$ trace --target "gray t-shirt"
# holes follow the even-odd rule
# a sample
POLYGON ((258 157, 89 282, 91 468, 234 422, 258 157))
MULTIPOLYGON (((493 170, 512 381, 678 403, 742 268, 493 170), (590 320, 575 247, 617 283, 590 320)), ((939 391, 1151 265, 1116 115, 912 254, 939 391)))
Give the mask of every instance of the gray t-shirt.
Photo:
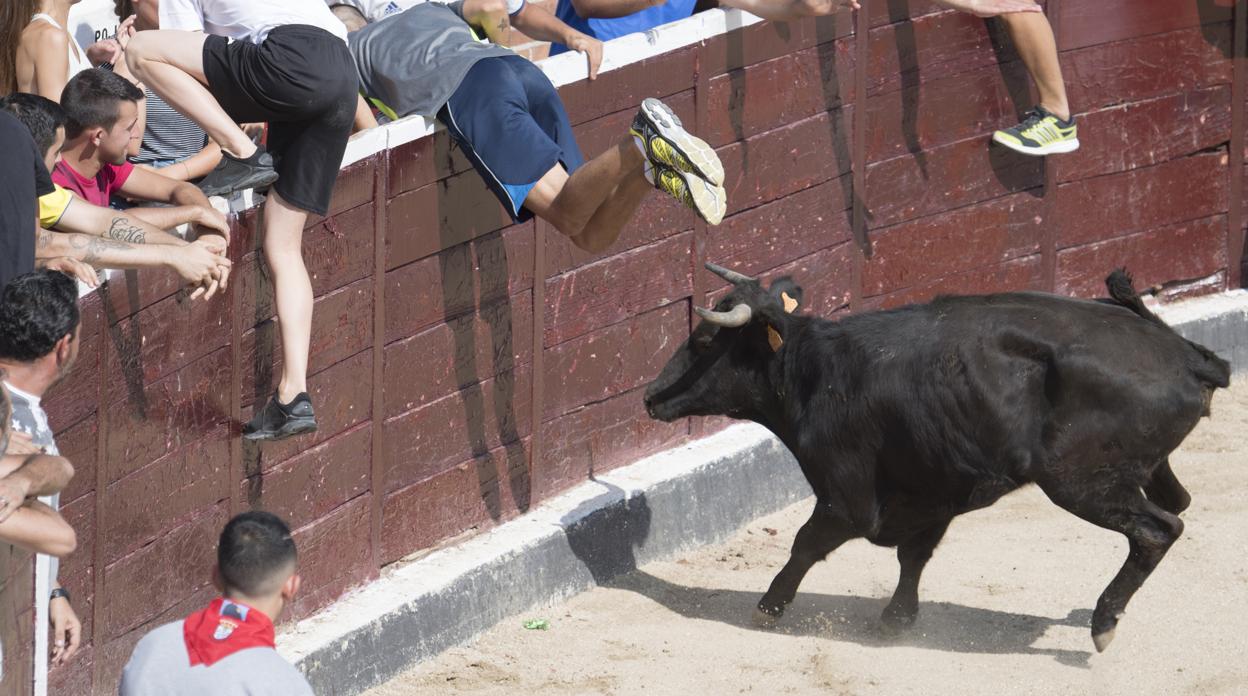
POLYGON ((259 647, 243 649, 208 666, 201 664, 192 667, 183 636, 183 620, 156 628, 138 642, 123 672, 118 696, 314 696, 311 688, 303 675, 272 648, 259 647))
MULTIPOLYGON (((462 1, 446 5, 435 3, 421 4, 372 24, 348 35, 348 43, 356 64, 362 89, 368 97, 380 102, 398 117, 412 115, 435 116, 459 86, 469 69, 479 60, 490 57, 514 55, 508 48, 478 41, 463 15, 462 1)), ((513 15, 524 3, 517 3, 513 15)))

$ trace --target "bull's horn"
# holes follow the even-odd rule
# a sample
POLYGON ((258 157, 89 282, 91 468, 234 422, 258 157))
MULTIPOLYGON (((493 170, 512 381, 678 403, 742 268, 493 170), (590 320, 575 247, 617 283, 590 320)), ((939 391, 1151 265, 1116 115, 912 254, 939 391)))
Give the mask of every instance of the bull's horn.
POLYGON ((756 280, 739 272, 731 270, 713 263, 707 262, 705 268, 719 276, 725 280, 735 285, 746 282, 753 282, 756 280))
POLYGON ((711 310, 700 307, 694 307, 696 313, 705 320, 713 324, 730 328, 743 326, 750 321, 752 314, 752 308, 746 304, 738 304, 732 310, 724 312, 711 310))

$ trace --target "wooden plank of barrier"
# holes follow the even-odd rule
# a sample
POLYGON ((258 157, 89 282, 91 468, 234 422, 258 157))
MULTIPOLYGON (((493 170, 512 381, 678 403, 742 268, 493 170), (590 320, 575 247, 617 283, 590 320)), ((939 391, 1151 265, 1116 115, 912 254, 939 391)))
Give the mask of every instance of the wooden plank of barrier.
POLYGON ((1228 288, 1240 288, 1244 283, 1243 271, 1245 238, 1243 216, 1244 178, 1245 117, 1246 100, 1245 85, 1248 78, 1248 0, 1237 0, 1234 19, 1232 105, 1231 133, 1229 158, 1230 178, 1228 222, 1228 275, 1227 282, 1228 288))
POLYGON ((377 158, 374 175, 373 241, 374 245, 372 355, 372 403, 370 421, 372 446, 369 478, 370 504, 370 548, 372 569, 378 572, 381 567, 381 534, 383 521, 384 455, 385 448, 383 424, 384 420, 385 316, 385 290, 387 223, 388 206, 383 203, 389 199, 390 161, 389 152, 383 152, 377 158))

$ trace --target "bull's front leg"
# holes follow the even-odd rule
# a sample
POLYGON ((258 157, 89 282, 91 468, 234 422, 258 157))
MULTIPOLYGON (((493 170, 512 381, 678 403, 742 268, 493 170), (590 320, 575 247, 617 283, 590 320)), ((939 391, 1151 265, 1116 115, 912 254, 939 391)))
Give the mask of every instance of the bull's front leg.
POLYGON ((809 520, 801 527, 796 536, 789 560, 773 580, 768 590, 757 605, 756 621, 765 624, 770 623, 782 615, 786 607, 793 599, 802 580, 812 566, 846 541, 859 535, 852 532, 850 524, 832 512, 825 502, 817 502, 809 520))
POLYGON ((907 537, 898 543, 897 552, 900 568, 900 575, 898 584, 890 602, 882 613, 881 620, 885 627, 894 630, 906 629, 915 622, 918 612, 918 588, 920 577, 935 548, 943 537, 950 523, 951 519, 946 519, 930 526, 917 533, 907 537))

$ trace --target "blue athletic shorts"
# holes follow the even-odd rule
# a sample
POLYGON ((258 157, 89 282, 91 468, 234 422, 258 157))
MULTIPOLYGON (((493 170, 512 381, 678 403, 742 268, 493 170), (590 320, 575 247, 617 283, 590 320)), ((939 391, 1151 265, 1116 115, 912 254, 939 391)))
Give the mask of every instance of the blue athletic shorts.
POLYGON ((569 174, 582 165, 583 159, 561 100, 551 82, 537 66, 523 57, 514 55, 483 58, 474 65, 437 116, 515 221, 524 222, 534 217, 524 206, 525 199, 538 180, 560 161, 569 174))

